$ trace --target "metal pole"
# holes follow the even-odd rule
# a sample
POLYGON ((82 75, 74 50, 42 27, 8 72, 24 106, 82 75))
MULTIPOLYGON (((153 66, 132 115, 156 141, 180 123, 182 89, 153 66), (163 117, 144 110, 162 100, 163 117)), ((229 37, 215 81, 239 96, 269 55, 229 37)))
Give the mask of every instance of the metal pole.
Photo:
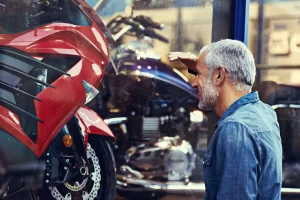
POLYGON ((258 41, 257 46, 258 44, 257 51, 257 64, 263 64, 262 56, 263 50, 263 37, 264 19, 264 0, 258 0, 259 5, 258 20, 258 41))
MULTIPOLYGON (((264 0, 258 0, 259 5, 258 20, 258 33, 257 52, 257 56, 256 60, 257 64, 264 64, 263 61, 263 55, 264 33, 264 0)), ((258 83, 260 82, 261 74, 260 75, 260 70, 257 70, 257 74, 256 81, 258 83)))
POLYGON ((230 6, 231 4, 231 0, 214 0, 213 3, 213 13, 212 32, 212 42, 215 42, 222 39, 231 38, 230 27, 231 10, 230 6))
POLYGON ((183 48, 184 43, 183 28, 182 14, 182 10, 184 2, 183 0, 176 0, 175 4, 177 8, 178 13, 177 14, 177 46, 174 48, 178 51, 183 51, 184 47, 183 48))
POLYGON ((235 14, 233 18, 234 18, 234 39, 237 40, 241 41, 247 45, 248 45, 248 35, 249 9, 249 0, 236 0, 235 3, 235 14))

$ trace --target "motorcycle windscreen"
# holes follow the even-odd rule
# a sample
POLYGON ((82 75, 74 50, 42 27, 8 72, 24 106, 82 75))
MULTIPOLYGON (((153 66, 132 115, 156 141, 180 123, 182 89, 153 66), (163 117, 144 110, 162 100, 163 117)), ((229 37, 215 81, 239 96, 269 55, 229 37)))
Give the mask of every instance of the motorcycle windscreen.
POLYGON ((23 32, 23 31, 30 30, 37 27, 55 22, 67 23, 70 24, 84 26, 91 26, 92 22, 76 4, 74 1, 70 0, 60 1, 54 0, 42 1, 22 0, 16 1, 0 0, 0 34, 13 34, 23 32))
MULTIPOLYGON (((38 2, 29 0, 12 1, 4 0, 0 0, 0 34, 13 34, 18 33, 35 28, 37 27, 55 22, 59 22, 83 26, 91 26, 93 21, 95 26, 97 26, 103 33, 107 41, 111 46, 116 43, 107 27, 94 10, 94 9, 85 2, 81 0, 75 0, 55 1, 57 0, 42 1, 38 2)), ((111 60, 113 66, 117 75, 118 71, 113 61, 111 60)))
POLYGON ((110 45, 114 45, 115 43, 115 41, 111 33, 99 16, 95 10, 88 4, 85 1, 81 0, 74 0, 78 5, 85 13, 89 18, 93 20, 93 21, 99 28, 102 31, 110 45))
MULTIPOLYGON (((115 45, 115 41, 111 33, 105 24, 101 19, 95 10, 88 4, 85 1, 81 0, 74 0, 77 4, 85 13, 95 24, 102 32, 106 38, 106 39, 109 44, 109 46, 113 46, 115 45)), ((119 71, 112 58, 110 61, 117 76, 119 73, 119 71)))

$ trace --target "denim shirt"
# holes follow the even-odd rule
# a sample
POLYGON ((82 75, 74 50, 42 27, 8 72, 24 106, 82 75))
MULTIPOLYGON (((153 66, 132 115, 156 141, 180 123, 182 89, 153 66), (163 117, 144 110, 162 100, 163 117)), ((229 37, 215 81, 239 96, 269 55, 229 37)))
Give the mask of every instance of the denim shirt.
POLYGON ((204 178, 206 189, 205 199, 210 200, 254 200, 277 200, 281 199, 282 165, 282 149, 279 126, 276 114, 272 108, 260 101, 257 91, 244 96, 233 103, 223 115, 216 126, 216 129, 203 160, 204 178))

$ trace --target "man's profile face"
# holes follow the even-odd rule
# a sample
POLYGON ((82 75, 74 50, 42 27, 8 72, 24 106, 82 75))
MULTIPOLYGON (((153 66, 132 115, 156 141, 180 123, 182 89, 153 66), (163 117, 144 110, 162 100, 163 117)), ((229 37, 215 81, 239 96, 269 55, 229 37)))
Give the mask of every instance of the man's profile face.
POLYGON ((212 77, 209 73, 208 69, 205 63, 205 59, 206 53, 202 53, 199 57, 196 67, 197 71, 197 75, 194 82, 193 83, 193 87, 197 87, 198 91, 198 97, 199 101, 198 106, 200 110, 206 111, 211 110, 214 106, 217 99, 219 95, 219 93, 214 86, 212 82, 212 77))

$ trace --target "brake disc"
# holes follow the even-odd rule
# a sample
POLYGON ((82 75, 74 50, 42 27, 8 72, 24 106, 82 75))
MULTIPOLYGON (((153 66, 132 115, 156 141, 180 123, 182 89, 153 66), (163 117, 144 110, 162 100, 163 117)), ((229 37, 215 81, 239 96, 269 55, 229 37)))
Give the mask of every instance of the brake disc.
MULTIPOLYGON (((101 168, 99 164, 99 160, 95 152, 91 147, 89 143, 88 145, 87 152, 87 157, 91 159, 93 164, 94 170, 94 172, 90 173, 90 177, 84 179, 81 183, 77 182, 73 185, 69 183, 64 183, 67 189, 71 191, 69 192, 77 191, 81 191, 85 186, 89 179, 93 181, 93 185, 91 190, 90 192, 86 191, 82 191, 82 199, 85 200, 94 200, 97 196, 99 188, 100 188, 101 176, 100 171, 101 173, 101 168)), ((71 193, 67 193, 64 197, 60 192, 57 187, 49 187, 49 188, 54 199, 59 200, 69 200, 73 199, 71 193)))

